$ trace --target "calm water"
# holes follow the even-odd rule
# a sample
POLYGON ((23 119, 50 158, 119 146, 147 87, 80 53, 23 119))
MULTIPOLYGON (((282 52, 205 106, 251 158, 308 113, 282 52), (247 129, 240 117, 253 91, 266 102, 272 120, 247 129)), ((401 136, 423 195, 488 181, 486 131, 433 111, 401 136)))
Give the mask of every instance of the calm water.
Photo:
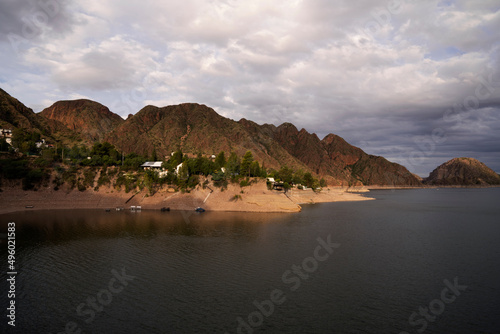
POLYGON ((377 201, 350 203, 334 203, 306 206, 300 214, 261 214, 154 212, 53 211, 31 212, 0 216, 1 232, 5 234, 8 221, 16 221, 16 329, 7 325, 7 244, 4 236, 1 242, 1 306, 3 310, 0 329, 4 333, 126 333, 419 333, 500 333, 500 189, 423 189, 371 192, 377 201))

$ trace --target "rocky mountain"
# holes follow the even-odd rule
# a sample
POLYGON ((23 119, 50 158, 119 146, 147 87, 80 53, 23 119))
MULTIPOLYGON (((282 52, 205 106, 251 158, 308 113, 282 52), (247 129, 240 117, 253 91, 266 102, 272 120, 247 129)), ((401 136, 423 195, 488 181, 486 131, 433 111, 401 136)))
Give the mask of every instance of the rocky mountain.
POLYGON ((159 157, 169 156, 173 151, 180 149, 184 152, 209 154, 217 154, 221 151, 228 153, 234 150, 240 157, 248 150, 252 151, 254 158, 269 167, 277 168, 286 164, 291 167, 298 168, 306 168, 306 166, 289 154, 270 137, 260 131, 260 126, 252 122, 244 120, 237 122, 221 116, 208 106, 192 103, 187 103, 178 105, 160 108, 152 106, 146 106, 136 114, 130 117, 107 136, 106 139, 125 152, 138 152, 149 156, 154 150, 159 157))
POLYGON ((32 109, 26 107, 26 106, 3 90, 0 88, 0 127, 9 129, 22 128, 33 130, 38 129, 41 133, 45 126, 43 120, 34 113, 32 109))
POLYGON ((298 130, 293 124, 285 123, 275 129, 274 137, 290 154, 297 158, 317 174, 330 176, 342 184, 385 185, 417 186, 421 185, 420 180, 403 166, 390 162, 382 157, 367 154, 359 148, 351 145, 342 138, 333 134, 329 134, 321 141, 316 134, 310 134, 304 129, 298 130))
POLYGON ((285 165, 295 169, 301 168, 328 178, 329 184, 348 185, 401 185, 418 186, 422 183, 403 166, 388 161, 381 157, 368 155, 360 149, 349 144, 340 137, 332 134, 321 140, 315 134, 311 134, 304 129, 299 131, 293 124, 285 123, 277 127, 269 124, 260 125, 245 119, 236 122, 218 115, 214 110, 204 105, 189 103, 161 108, 148 106, 129 118, 105 138, 126 152, 139 152, 146 154, 155 151, 158 156, 165 156, 180 148, 185 152, 200 152, 206 154, 216 154, 221 151, 229 152, 233 151, 241 156, 250 149, 256 159, 264 163, 266 167, 276 168, 285 165))
POLYGON ((455 158, 444 163, 431 172, 428 178, 424 180, 424 184, 435 185, 454 185, 473 186, 496 185, 500 185, 500 175, 499 175, 483 163, 473 158, 455 158))
POLYGON ((325 177, 330 185, 371 185, 416 186, 421 185, 420 180, 403 166, 388 161, 382 157, 368 155, 359 148, 352 146, 339 136, 331 134, 320 140, 316 134, 308 132, 304 129, 298 130, 293 124, 285 123, 277 127, 269 124, 260 125, 245 119, 236 121, 223 117, 207 106, 194 103, 188 103, 164 107, 147 106, 125 120, 97 102, 86 100, 60 101, 37 114, 3 91, 0 91, 1 105, 0 114, 1 124, 29 129, 35 128, 56 140, 62 140, 65 145, 81 144, 90 145, 98 141, 108 141, 127 154, 133 152, 150 156, 154 151, 159 158, 167 157, 172 152, 180 148, 186 153, 218 154, 222 150, 228 155, 232 150, 242 157, 249 149, 253 154, 254 158, 269 168, 278 169, 285 165, 297 170, 311 171, 318 176, 325 177))
POLYGON ((49 120, 55 121, 69 129, 79 134, 84 139, 90 142, 101 141, 105 138, 105 136, 124 121, 120 116, 112 112, 106 107, 100 103, 83 99, 68 101, 58 101, 51 106, 43 110, 39 115, 49 120))

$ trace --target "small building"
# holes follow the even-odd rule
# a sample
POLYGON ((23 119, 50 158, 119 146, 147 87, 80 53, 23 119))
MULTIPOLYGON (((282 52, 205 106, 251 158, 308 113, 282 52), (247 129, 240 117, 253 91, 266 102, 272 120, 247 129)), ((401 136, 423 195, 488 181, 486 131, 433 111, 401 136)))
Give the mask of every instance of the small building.
POLYGON ((35 144, 38 149, 42 148, 43 146, 44 148, 48 147, 46 143, 45 139, 40 139, 42 140, 37 141, 35 144))
POLYGON ((158 169, 162 169, 162 166, 163 162, 161 161, 148 162, 150 161, 146 162, 140 166, 146 170, 158 169))
POLYGON ((12 138, 12 130, 10 129, 0 129, 0 136, 4 137, 5 138, 12 138))
POLYGON ((10 129, 0 129, 0 138, 4 138, 7 143, 12 146, 12 130, 10 129))

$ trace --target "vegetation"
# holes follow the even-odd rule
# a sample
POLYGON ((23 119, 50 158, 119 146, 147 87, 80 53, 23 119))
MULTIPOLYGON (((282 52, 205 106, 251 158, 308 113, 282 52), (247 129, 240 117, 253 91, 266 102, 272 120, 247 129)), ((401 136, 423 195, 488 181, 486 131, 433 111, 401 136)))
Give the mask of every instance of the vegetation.
MULTIPOLYGON (((134 153, 124 154, 108 142, 96 143, 90 148, 83 145, 74 145, 70 148, 64 146, 60 143, 47 144, 38 132, 15 130, 13 134, 13 146, 7 144, 3 138, 0 142, 0 150, 11 153, 0 159, 0 179, 21 180, 24 189, 37 189, 51 180, 55 190, 65 185, 69 188, 84 191, 90 188, 96 190, 103 186, 110 186, 130 192, 139 189, 147 189, 151 196, 166 184, 182 191, 189 191, 200 185, 200 178, 204 176, 203 189, 208 186, 210 177, 214 186, 225 190, 230 182, 238 184, 243 188, 250 185, 253 178, 264 178, 268 176, 268 171, 254 157, 251 151, 247 151, 242 157, 231 151, 228 156, 222 151, 213 159, 199 153, 196 157, 190 158, 179 149, 162 162, 162 171, 150 170, 143 170, 140 166, 147 161, 147 157, 134 153)), ((285 191, 295 185, 299 185, 314 189, 326 186, 325 179, 316 180, 311 173, 301 170, 295 171, 283 165, 278 171, 270 170, 269 175, 282 184, 285 191)), ((157 152, 154 148, 150 158, 157 159, 157 152)))

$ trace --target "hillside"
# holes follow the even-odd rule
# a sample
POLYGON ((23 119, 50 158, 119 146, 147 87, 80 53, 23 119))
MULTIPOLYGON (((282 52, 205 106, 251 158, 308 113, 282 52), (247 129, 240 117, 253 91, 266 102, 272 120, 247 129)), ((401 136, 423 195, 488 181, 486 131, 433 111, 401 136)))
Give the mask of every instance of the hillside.
POLYGON ((455 158, 441 165, 431 172, 428 178, 424 180, 424 184, 435 185, 450 185, 471 186, 500 185, 500 176, 482 162, 472 158, 455 158))
POLYGON ((105 138, 105 136, 124 121, 119 115, 113 113, 106 107, 100 103, 83 99, 78 100, 66 101, 58 101, 38 114, 47 119, 58 122, 68 129, 80 134, 82 138, 90 142, 101 141, 105 138))
POLYGON ((42 119, 35 114, 32 109, 27 108, 26 106, 3 90, 0 88, 0 127, 10 129, 21 128, 31 130, 37 130, 41 132, 45 129, 45 125, 42 119))
POLYGON ((349 144, 341 137, 331 134, 320 140, 316 134, 308 132, 304 129, 298 130, 293 124, 287 123, 277 126, 267 124, 261 125, 246 119, 235 121, 224 117, 205 105, 190 103, 163 107, 147 106, 125 120, 97 102, 87 100, 59 101, 37 114, 1 90, 2 107, 0 116, 3 124, 7 127, 35 128, 49 138, 62 141, 68 147, 77 144, 92 145, 96 142, 108 141, 120 151, 148 156, 155 152, 158 158, 162 159, 179 149, 186 153, 202 153, 208 155, 217 154, 222 151, 228 153, 234 151, 240 158, 247 151, 251 151, 255 159, 268 168, 278 169, 284 165, 296 170, 310 171, 318 176, 323 177, 332 185, 357 185, 419 186, 422 182, 402 166, 388 161, 382 157, 368 155, 360 149, 349 144))
POLYGON ((422 183, 403 166, 388 161, 382 157, 367 154, 359 148, 351 145, 342 138, 333 134, 328 135, 321 141, 316 134, 310 134, 304 129, 298 131, 294 124, 286 123, 278 127, 274 133, 274 138, 291 154, 305 164, 314 172, 320 175, 328 175, 342 183, 370 185, 411 186, 418 186, 422 183))
POLYGON ((278 168, 282 165, 287 165, 294 168, 306 168, 301 162, 289 154, 269 137, 259 132, 254 132, 240 123, 221 116, 208 106, 192 103, 186 103, 178 105, 160 108, 152 106, 147 106, 134 115, 130 117, 107 136, 106 139, 120 149, 123 149, 126 153, 137 152, 148 155, 155 151, 159 157, 163 157, 180 148, 184 152, 210 154, 217 154, 221 151, 229 152, 233 151, 242 157, 247 150, 252 151, 254 158, 262 163, 267 167, 278 168))

